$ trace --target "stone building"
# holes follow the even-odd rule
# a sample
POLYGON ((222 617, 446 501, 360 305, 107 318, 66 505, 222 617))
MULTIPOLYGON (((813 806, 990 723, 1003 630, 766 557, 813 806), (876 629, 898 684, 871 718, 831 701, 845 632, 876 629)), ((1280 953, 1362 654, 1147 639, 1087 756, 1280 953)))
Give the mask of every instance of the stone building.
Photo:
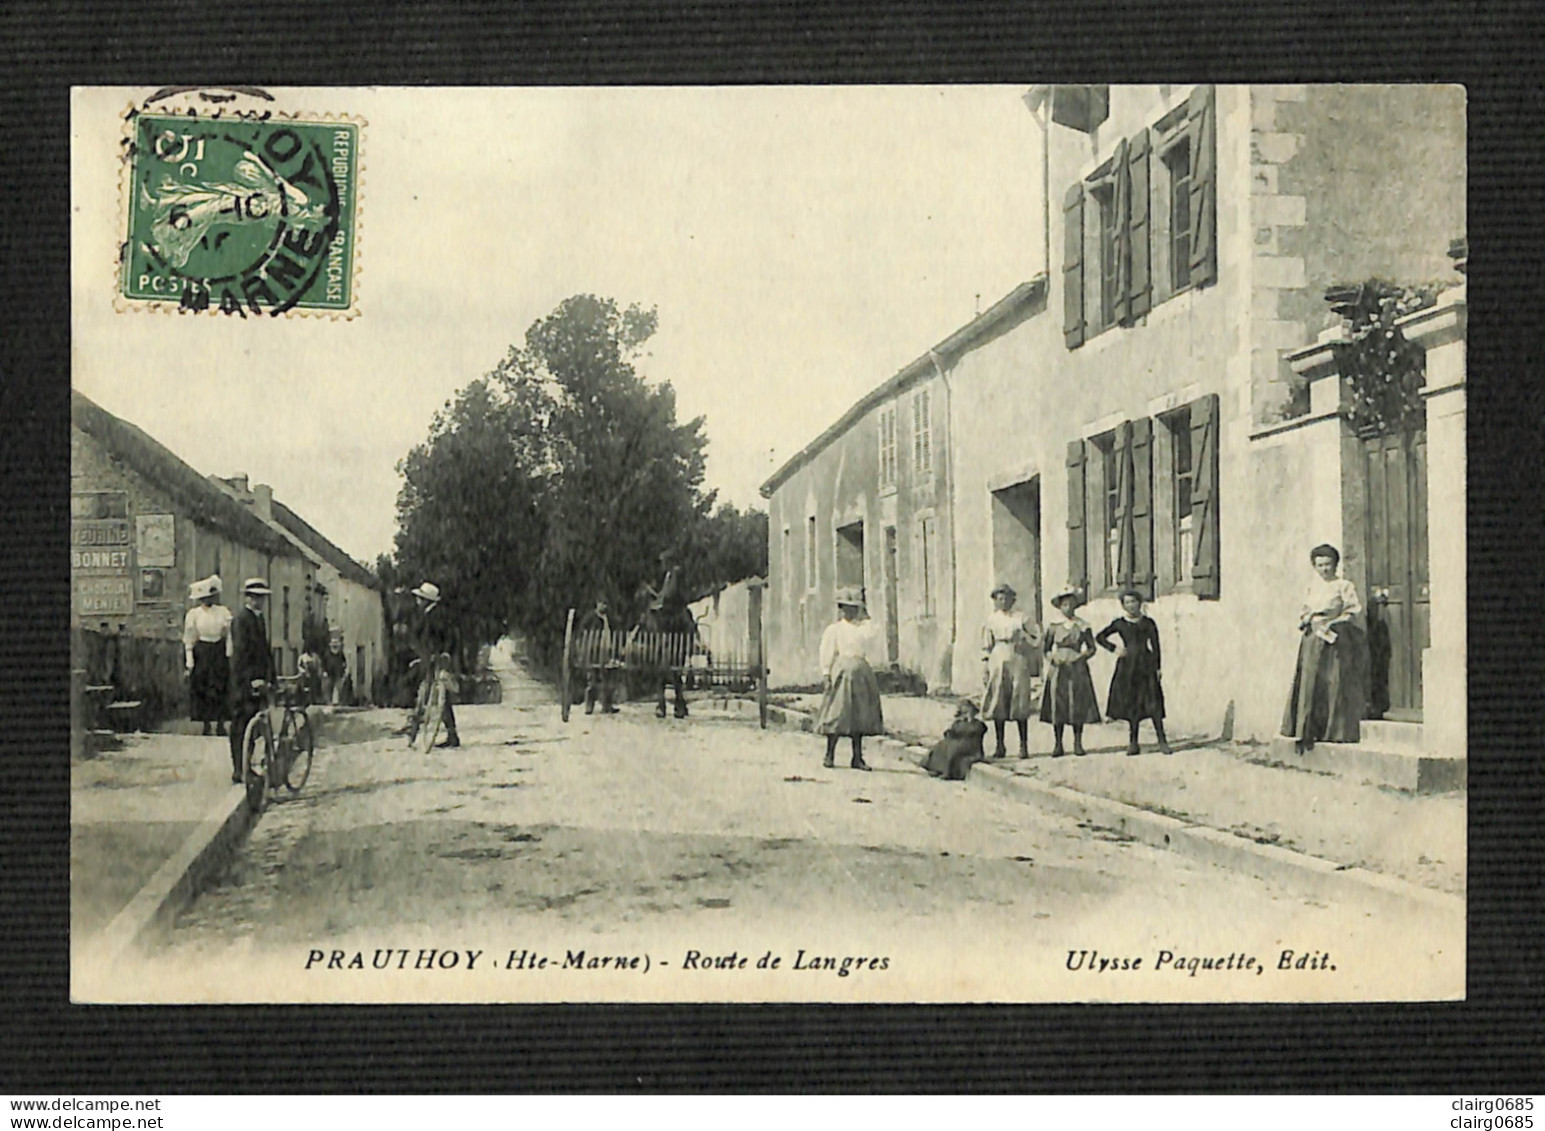
MULTIPOLYGON (((1388 723, 1370 728, 1370 743, 1416 748, 1434 741, 1412 728, 1437 688, 1444 702, 1463 701, 1464 669, 1451 624, 1441 649, 1427 626, 1463 618, 1462 564, 1441 590, 1428 568, 1427 505, 1442 495, 1448 521, 1463 525, 1462 297, 1439 333, 1418 317, 1410 332, 1438 340, 1445 375, 1442 455, 1420 427, 1400 436, 1360 436, 1348 421, 1340 381, 1324 382, 1329 342, 1344 333, 1325 301, 1326 289, 1378 278, 1406 285, 1459 281, 1444 251, 1465 229, 1465 127, 1462 89, 1418 86, 1197 86, 1035 88, 1026 99, 1044 125, 1048 267, 853 409, 764 487, 772 502, 768 631, 776 655, 809 670, 830 599, 816 584, 796 585, 801 522, 819 534, 813 582, 835 573, 836 534, 854 513, 881 526, 879 409, 908 378, 939 390, 931 437, 941 458, 950 605, 936 609, 930 642, 950 655, 916 654, 932 688, 977 692, 980 633, 994 583, 1006 579, 1041 619, 1048 588, 1071 581, 1088 596, 1082 616, 1098 626, 1119 614, 1118 591, 1129 586, 1146 593, 1163 642, 1167 704, 1176 731, 1264 738, 1277 734, 1296 652, 1296 618, 1313 544, 1333 542, 1387 642, 1388 723), (803 625, 796 615, 805 594, 820 598, 822 617, 803 625)), ((1102 700, 1112 665, 1102 652, 1093 669, 1102 700)), ((886 575, 871 551, 862 579, 871 586, 886 575)), ((914 561, 897 571, 916 590, 914 561)))
POLYGON ((930 685, 949 684, 952 644, 953 571, 950 497, 947 388, 934 357, 924 354, 867 395, 774 474, 760 489, 769 502, 769 566, 763 614, 771 682, 782 687, 820 683, 817 651, 822 632, 836 617, 835 592, 854 586, 864 591, 870 616, 880 628, 873 663, 918 675, 930 685))
MULTIPOLYGON (((294 674, 302 646, 305 617, 325 619, 330 615, 329 595, 346 587, 330 579, 348 557, 334 547, 318 553, 271 516, 289 514, 266 487, 254 488, 252 509, 129 422, 108 413, 79 392, 73 392, 71 438, 71 639, 76 699, 84 686, 110 687, 117 701, 137 703, 131 723, 147 725, 187 711, 181 632, 191 583, 215 573, 223 579, 222 603, 237 609, 245 577, 264 576, 272 589, 267 616, 276 667, 281 674, 294 674)), ((353 563, 348 573, 351 624, 358 622, 359 641, 379 654, 381 627, 380 601, 369 572, 353 563)))

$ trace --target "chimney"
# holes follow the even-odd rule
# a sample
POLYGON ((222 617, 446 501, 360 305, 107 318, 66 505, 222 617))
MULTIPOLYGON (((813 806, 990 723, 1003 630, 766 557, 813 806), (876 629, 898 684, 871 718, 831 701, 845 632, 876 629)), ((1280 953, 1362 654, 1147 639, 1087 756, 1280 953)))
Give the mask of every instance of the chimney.
POLYGON ((273 521, 272 504, 273 494, 271 486, 266 484, 255 484, 252 489, 254 511, 258 516, 266 521, 273 521))
POLYGON ((225 482, 240 494, 244 495, 249 492, 248 477, 245 473, 239 475, 235 475, 227 478, 225 482))

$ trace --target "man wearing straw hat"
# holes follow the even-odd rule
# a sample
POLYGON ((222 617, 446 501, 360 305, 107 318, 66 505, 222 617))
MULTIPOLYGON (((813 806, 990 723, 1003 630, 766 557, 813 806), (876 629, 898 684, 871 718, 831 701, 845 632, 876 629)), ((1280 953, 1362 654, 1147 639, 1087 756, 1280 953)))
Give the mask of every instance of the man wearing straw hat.
MULTIPOLYGON (((419 613, 417 644, 421 682, 413 715, 409 724, 408 738, 410 746, 417 737, 441 656, 446 656, 453 665, 460 654, 455 628, 440 604, 441 592, 437 585, 427 580, 412 591, 419 613)), ((446 748, 458 748, 460 744, 453 708, 454 686, 453 680, 445 691, 441 721, 447 737, 439 745, 446 748)))
POLYGON ((231 713, 230 747, 232 762, 232 782, 241 784, 242 744, 248 723, 262 708, 261 683, 273 683, 275 676, 274 659, 270 648, 268 627, 263 612, 266 598, 271 591, 263 578, 249 578, 243 585, 244 607, 235 614, 230 627, 231 713))

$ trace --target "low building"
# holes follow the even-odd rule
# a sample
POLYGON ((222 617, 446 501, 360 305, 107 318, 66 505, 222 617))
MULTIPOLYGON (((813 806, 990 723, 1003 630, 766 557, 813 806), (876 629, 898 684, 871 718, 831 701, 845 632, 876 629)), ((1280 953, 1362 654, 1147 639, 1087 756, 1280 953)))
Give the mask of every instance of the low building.
MULTIPOLYGON (((328 617, 329 577, 343 575, 335 546, 323 554, 263 514, 290 513, 261 485, 254 493, 264 511, 260 514, 211 481, 143 431, 76 392, 72 394, 71 462, 71 622, 73 687, 112 687, 114 699, 139 704, 132 720, 142 726, 186 712, 188 704, 181 634, 191 583, 214 574, 223 579, 221 602, 234 609, 241 605, 241 585, 248 576, 264 577, 273 591, 267 617, 276 667, 284 675, 296 672, 306 617, 328 617)), ((369 573, 355 564, 349 571, 350 624, 358 622, 359 640, 379 654, 381 604, 369 573)))
POLYGON ((771 682, 776 686, 802 686, 821 682, 817 652, 822 632, 836 617, 835 595, 839 588, 860 588, 879 631, 874 662, 892 670, 913 673, 930 685, 949 685, 952 648, 953 573, 946 388, 935 359, 925 354, 868 394, 774 474, 760 489, 769 502, 769 562, 764 614, 771 682))

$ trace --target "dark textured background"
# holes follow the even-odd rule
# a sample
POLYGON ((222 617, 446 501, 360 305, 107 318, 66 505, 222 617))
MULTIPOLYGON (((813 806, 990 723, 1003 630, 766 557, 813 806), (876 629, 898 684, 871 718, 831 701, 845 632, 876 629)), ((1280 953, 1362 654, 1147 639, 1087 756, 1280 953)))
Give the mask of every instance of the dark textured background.
POLYGON ((0 622, 0 868, 1 1092, 756 1090, 1272 1091, 1521 1091, 1545 1089, 1542 883, 1542 537, 1541 220, 1542 9, 1537 3, 1450 0, 1422 5, 1261 5, 1249 14, 1183 0, 1151 11, 1117 4, 961 6, 799 4, 630 6, 593 0, 523 5, 223 3, 2 5, 0 15, 6 69, 0 125, 3 356, 0 360, 0 456, 6 515, 0 622), (74 1007, 68 1004, 67 536, 69 335, 68 90, 72 84, 671 84, 1050 81, 1459 81, 1470 93, 1470 882, 1469 1001, 1459 1005, 1310 1007, 792 1007, 164 1008, 74 1007))

